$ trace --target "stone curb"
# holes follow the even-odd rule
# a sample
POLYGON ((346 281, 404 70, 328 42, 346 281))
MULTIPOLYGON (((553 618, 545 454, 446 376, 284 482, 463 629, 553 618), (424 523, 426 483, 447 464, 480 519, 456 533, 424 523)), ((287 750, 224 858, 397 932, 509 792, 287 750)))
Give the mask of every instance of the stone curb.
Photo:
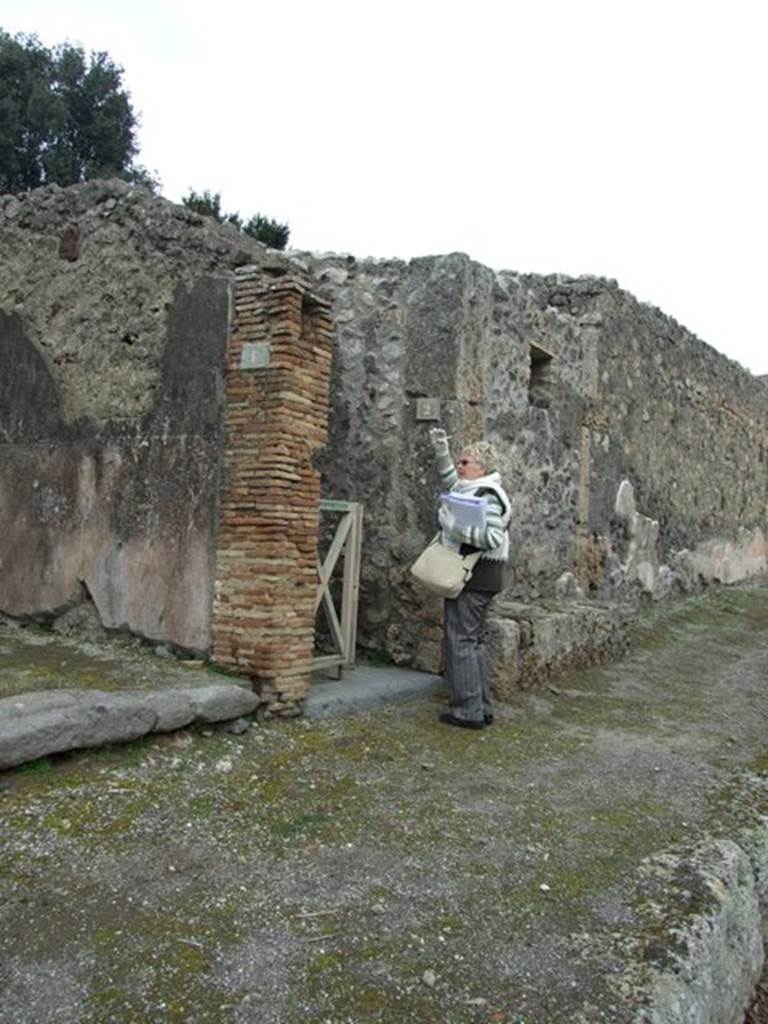
MULTIPOLYGON (((643 862, 636 891, 642 904, 638 936, 624 952, 628 965, 611 983, 623 1001, 634 1007, 632 1024, 741 1024, 765 965, 764 943, 768 932, 768 817, 764 816, 736 834, 735 838, 703 840, 690 853, 657 855, 643 862)), ((747 784, 765 790, 767 781, 753 776, 747 784)))
MULTIPOLYGON (((0 699, 0 770, 64 751, 130 741, 151 733, 175 731, 195 722, 208 723, 232 720, 253 713, 259 704, 258 696, 241 684, 209 684, 120 693, 79 689, 38 692, 0 699)), ((385 669, 372 669, 361 666, 340 682, 325 680, 314 684, 303 710, 307 718, 322 717, 364 710, 425 696, 443 691, 442 678, 399 668, 395 676, 385 669)))
POLYGON ((172 731, 193 723, 227 721, 252 713, 259 703, 258 695, 237 684, 212 684, 207 686, 178 687, 157 691, 114 693, 95 690, 75 690, 39 692, 0 699, 0 771, 55 753, 133 740, 150 733, 172 731))

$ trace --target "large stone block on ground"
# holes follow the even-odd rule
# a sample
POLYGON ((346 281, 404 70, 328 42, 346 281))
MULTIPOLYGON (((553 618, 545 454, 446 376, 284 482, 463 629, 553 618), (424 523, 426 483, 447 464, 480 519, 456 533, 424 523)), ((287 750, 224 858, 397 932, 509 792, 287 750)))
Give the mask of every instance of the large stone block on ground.
POLYGON ((227 721, 252 713, 260 702, 258 696, 247 688, 234 684, 213 684, 204 686, 116 694, 92 690, 77 690, 42 692, 0 699, 0 771, 53 753, 130 741, 153 732, 165 732, 184 727, 195 721, 208 722, 227 721))
POLYGON ((147 734, 153 729, 158 715, 146 695, 104 693, 96 691, 68 691, 35 693, 0 700, 0 769, 11 767, 56 752, 133 740, 147 734))
POLYGON ((622 608, 581 601, 545 606, 500 601, 488 621, 487 652, 490 686, 500 700, 510 699, 514 692, 544 684, 560 672, 617 657, 626 651, 627 637, 622 608))
POLYGON ((622 980, 626 989, 633 990, 640 1008, 632 1019, 634 1024, 690 1024, 700 1020, 712 1024, 729 1024, 741 1019, 760 978, 764 960, 759 888, 748 854, 731 840, 706 841, 690 857, 660 856, 643 864, 645 932, 656 935, 652 945, 647 945, 639 964, 629 968, 622 980), (642 979, 639 986, 635 982, 638 975, 642 979))
POLYGON ((520 689, 521 657, 521 630, 519 622, 510 619, 492 618, 488 620, 486 646, 489 677, 494 694, 499 700, 509 699, 512 693, 520 689))
POLYGON ((195 712, 195 718, 202 722, 227 721, 253 712, 259 703, 259 697, 250 690, 238 685, 224 685, 214 684, 209 686, 190 689, 189 693, 195 712))

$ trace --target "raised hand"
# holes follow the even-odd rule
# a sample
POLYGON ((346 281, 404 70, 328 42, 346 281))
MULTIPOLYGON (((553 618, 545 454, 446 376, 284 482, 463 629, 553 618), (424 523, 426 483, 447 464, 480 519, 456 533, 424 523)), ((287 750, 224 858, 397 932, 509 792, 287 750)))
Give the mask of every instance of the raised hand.
POLYGON ((456 519, 454 513, 444 505, 440 504, 438 511, 438 517, 439 525, 449 536, 456 523, 456 519))

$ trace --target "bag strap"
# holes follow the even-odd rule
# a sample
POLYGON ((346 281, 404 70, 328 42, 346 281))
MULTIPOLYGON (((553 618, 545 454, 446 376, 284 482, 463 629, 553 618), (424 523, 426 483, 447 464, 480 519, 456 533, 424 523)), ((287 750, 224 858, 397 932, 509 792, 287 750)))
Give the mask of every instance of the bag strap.
POLYGON ((468 581, 471 577, 475 565, 483 553, 482 549, 462 557, 465 575, 465 581, 468 581))

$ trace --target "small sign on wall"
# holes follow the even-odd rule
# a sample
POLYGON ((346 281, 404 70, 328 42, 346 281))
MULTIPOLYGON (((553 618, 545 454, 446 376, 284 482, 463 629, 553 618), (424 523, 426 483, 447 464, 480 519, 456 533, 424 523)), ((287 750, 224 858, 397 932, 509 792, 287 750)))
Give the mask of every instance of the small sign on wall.
POLYGON ((251 342, 243 344, 240 361, 240 369, 254 369, 265 368, 269 366, 271 361, 271 347, 269 342, 251 342))
POLYGON ((418 398, 416 404, 416 417, 417 421, 440 420, 440 400, 435 398, 418 398))

